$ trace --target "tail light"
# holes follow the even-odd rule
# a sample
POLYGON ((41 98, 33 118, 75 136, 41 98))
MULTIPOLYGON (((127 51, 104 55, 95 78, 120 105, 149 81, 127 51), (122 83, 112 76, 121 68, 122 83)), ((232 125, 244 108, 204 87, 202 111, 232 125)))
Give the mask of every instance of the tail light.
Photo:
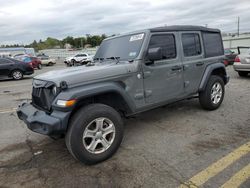
POLYGON ((234 62, 241 62, 239 56, 236 56, 234 62))

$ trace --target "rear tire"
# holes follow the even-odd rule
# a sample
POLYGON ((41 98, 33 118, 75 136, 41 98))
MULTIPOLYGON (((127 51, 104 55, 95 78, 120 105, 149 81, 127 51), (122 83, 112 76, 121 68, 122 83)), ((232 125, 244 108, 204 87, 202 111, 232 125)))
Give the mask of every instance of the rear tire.
POLYGON ((220 76, 212 75, 209 79, 204 91, 203 91, 199 93, 199 100, 201 107, 207 110, 214 110, 218 108, 221 104, 224 98, 224 93, 225 91, 224 86, 224 82, 220 76))
POLYGON ((240 71, 239 70, 238 75, 242 77, 246 77, 248 74, 249 73, 244 71, 240 71))
POLYGON ((23 77, 23 72, 19 70, 14 70, 13 72, 12 70, 11 77, 15 80, 21 80, 23 77))
POLYGON ((123 123, 122 119, 120 115, 116 110, 109 106, 102 104, 92 104, 79 109, 74 115, 71 120, 65 139, 67 148, 72 155, 78 160, 84 163, 89 165, 98 163, 105 160, 109 158, 116 152, 120 145, 122 141, 123 137, 123 123))

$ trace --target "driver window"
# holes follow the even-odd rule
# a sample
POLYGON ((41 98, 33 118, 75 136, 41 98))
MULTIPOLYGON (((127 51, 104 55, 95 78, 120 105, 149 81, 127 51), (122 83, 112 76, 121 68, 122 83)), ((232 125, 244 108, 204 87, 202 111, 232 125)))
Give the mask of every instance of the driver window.
POLYGON ((171 59, 176 58, 176 49, 175 38, 173 34, 163 34, 159 35, 153 35, 150 40, 149 47, 150 48, 154 48, 161 47, 162 49, 162 59, 171 59))

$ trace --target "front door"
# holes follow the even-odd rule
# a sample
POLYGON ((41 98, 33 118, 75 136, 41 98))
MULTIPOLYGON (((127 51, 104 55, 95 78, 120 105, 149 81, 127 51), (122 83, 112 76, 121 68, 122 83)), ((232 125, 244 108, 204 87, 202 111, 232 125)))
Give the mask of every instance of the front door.
POLYGON ((2 58, 0 58, 0 76, 8 76, 10 74, 11 66, 15 65, 14 64, 14 63, 6 59, 2 58))
POLYGON ((146 103, 150 104, 151 103, 155 104, 158 103, 170 101, 177 99, 182 95, 183 91, 183 68, 180 56, 179 55, 179 48, 177 44, 179 43, 178 33, 155 33, 152 34, 148 45, 148 49, 152 48, 156 48, 160 47, 162 50, 162 59, 152 62, 151 62, 145 58, 145 62, 143 65, 144 89, 144 94, 146 103))

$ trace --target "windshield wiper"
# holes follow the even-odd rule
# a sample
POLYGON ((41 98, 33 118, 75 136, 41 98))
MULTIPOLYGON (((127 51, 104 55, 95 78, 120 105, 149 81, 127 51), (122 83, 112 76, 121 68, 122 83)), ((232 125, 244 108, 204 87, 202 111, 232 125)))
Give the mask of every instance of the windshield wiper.
POLYGON ((119 62, 120 57, 116 57, 112 56, 112 57, 105 58, 107 59, 116 60, 116 64, 120 63, 119 62))

